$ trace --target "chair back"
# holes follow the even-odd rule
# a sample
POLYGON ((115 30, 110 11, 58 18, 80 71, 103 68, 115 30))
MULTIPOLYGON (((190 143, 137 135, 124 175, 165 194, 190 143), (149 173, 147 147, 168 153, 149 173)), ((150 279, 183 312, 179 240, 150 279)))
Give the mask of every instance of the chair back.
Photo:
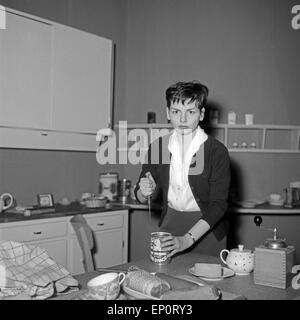
POLYGON ((73 227, 75 232, 82 252, 83 258, 83 263, 85 271, 86 272, 94 271, 95 269, 93 259, 92 250, 94 246, 94 243, 93 232, 86 220, 81 214, 77 214, 72 217, 70 221, 73 227))

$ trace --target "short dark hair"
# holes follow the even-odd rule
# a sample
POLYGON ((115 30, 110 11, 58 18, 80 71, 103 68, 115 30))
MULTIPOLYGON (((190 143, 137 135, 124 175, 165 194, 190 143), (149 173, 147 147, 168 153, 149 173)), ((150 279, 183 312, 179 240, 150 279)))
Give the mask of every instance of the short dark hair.
POLYGON ((189 100, 192 102, 196 101, 199 109, 202 109, 206 104, 209 91, 207 87, 198 81, 194 80, 189 82, 178 82, 170 86, 166 91, 165 95, 167 103, 167 107, 170 108, 171 104, 174 103, 180 102, 184 103, 189 100))

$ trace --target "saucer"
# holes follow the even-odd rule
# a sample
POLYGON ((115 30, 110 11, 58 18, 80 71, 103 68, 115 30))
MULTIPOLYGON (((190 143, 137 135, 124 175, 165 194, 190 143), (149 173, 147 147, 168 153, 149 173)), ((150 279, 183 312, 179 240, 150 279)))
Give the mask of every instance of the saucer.
POLYGON ((269 204, 275 206, 283 206, 284 202, 284 199, 281 199, 276 201, 274 200, 269 200, 269 204))
POLYGON ((223 273, 221 277, 207 277, 196 274, 195 271, 194 267, 191 267, 188 271, 195 276, 196 276, 202 279, 202 280, 211 281, 219 281, 224 279, 225 278, 230 277, 235 275, 234 271, 230 269, 223 267, 222 268, 223 273))

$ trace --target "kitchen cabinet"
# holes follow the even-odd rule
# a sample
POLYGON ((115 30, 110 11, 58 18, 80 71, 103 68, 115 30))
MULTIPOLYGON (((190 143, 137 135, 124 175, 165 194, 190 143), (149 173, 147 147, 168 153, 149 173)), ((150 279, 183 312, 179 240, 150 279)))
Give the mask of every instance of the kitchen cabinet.
POLYGON ((99 129, 110 126, 112 102, 112 67, 113 44, 111 40, 31 15, 7 8, 6 12, 7 28, 0 33, 0 129, 0 147, 58 150, 91 151, 96 152, 97 147, 96 134, 99 129))
POLYGON ((110 81, 112 68, 111 64, 112 58, 112 41, 92 34, 64 26, 56 24, 54 26, 54 51, 53 74, 53 100, 52 123, 52 129, 75 132, 96 133, 99 129, 110 126, 111 92, 111 85, 110 81))
MULTIPOLYGON (((128 260, 128 211, 117 211, 115 212, 103 213, 88 215, 84 215, 87 222, 93 231, 94 243, 93 255, 95 267, 107 267, 123 263, 128 260)), ((75 233, 71 224, 69 224, 69 232, 71 236, 69 255, 69 262, 70 272, 73 274, 78 274, 84 272, 84 268, 82 262, 82 253, 78 241, 74 235, 75 233)))
POLYGON ((67 268, 67 221, 64 219, 60 218, 58 219, 50 219, 30 221, 3 223, 0 224, 0 240, 9 240, 39 246, 46 249, 50 257, 67 268))
MULTIPOLYGON (((40 246, 46 249, 50 257, 58 263, 64 266, 72 274, 78 274, 84 272, 82 260, 82 253, 76 235, 70 222, 71 216, 64 216, 62 217, 28 220, 13 222, 0 223, 0 240, 8 240, 40 246)), ((83 214, 93 231, 95 246, 93 252, 95 267, 106 267, 126 263, 128 259, 128 210, 117 210, 113 211, 83 214)))
POLYGON ((49 129, 51 124, 51 78, 52 46, 52 25, 37 19, 34 20, 29 17, 21 16, 16 13, 7 11, 6 14, 6 29, 0 31, 0 111, 1 117, 0 124, 6 126, 49 129))

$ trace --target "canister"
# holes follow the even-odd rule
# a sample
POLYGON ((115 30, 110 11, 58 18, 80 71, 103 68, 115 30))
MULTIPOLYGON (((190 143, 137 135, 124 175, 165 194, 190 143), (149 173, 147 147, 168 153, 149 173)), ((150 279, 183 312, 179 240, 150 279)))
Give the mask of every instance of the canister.
POLYGON ((153 232, 151 233, 150 246, 150 259, 155 263, 159 265, 164 265, 169 263, 171 258, 167 258, 167 254, 171 251, 161 251, 161 247, 162 241, 161 243, 162 238, 166 237, 171 235, 171 233, 165 232, 153 232))
POLYGON ((116 200, 117 196, 118 175, 118 174, 119 173, 110 172, 106 173, 99 174, 99 193, 101 196, 105 196, 110 200, 116 200))

